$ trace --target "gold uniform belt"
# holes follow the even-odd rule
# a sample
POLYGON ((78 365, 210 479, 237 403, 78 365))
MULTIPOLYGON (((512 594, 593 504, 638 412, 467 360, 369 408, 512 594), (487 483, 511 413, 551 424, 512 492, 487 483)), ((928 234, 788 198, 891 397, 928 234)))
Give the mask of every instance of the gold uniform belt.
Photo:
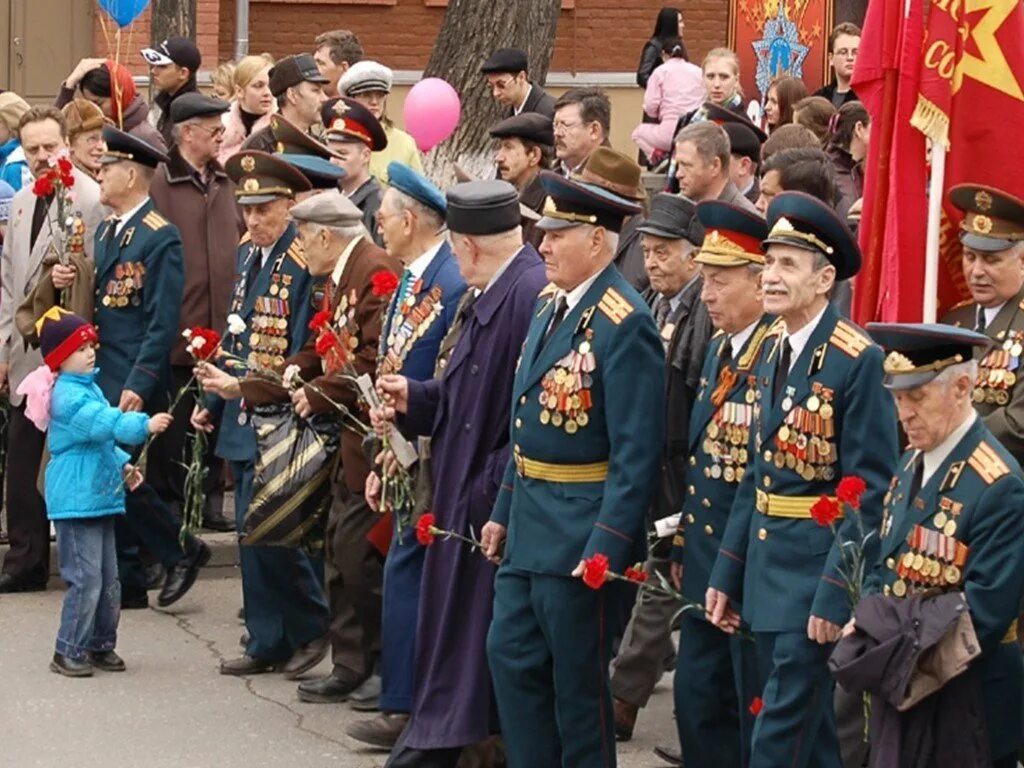
POLYGON ((606 479, 609 465, 607 461, 587 464, 554 464, 530 459, 517 454, 514 457, 517 473, 522 477, 552 482, 567 483, 601 482, 606 479))
POLYGON ((1018 619, 1014 619, 1001 641, 1001 644, 1009 644, 1018 642, 1018 619))
MULTIPOLYGON (((796 519, 811 519, 811 509, 819 500, 821 496, 784 496, 773 494, 757 489, 755 504, 757 511, 767 516, 774 517, 796 519)), ((843 517, 842 511, 840 511, 839 518, 843 517)))

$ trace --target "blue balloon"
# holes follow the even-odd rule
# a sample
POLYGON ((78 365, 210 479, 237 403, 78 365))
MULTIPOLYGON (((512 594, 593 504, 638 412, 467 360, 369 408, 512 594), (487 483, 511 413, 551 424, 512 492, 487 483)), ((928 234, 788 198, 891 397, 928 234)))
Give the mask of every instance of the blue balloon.
POLYGON ((119 27, 124 27, 129 25, 138 18, 149 4, 150 0, 98 0, 100 7, 104 10, 115 20, 119 27))

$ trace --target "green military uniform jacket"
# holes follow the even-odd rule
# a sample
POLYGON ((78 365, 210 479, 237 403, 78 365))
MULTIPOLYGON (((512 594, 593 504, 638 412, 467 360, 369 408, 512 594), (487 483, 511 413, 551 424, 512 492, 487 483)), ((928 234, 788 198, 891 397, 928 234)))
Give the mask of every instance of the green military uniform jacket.
POLYGON ((504 565, 524 571, 568 576, 581 560, 600 552, 609 558, 611 569, 621 573, 627 565, 646 557, 645 517, 655 490, 663 441, 664 381, 664 352, 654 321, 642 299, 612 264, 602 271, 547 341, 541 344, 554 312, 554 285, 542 292, 523 347, 513 388, 510 431, 514 454, 507 468, 491 519, 508 528, 504 565))
MULTIPOLYGON (((1024 457, 1024 386, 1021 382, 1021 361, 1024 356, 1024 288, 1006 303, 983 332, 995 343, 989 352, 978 351, 979 374, 974 393, 974 404, 992 434, 1021 462, 1024 457)), ((965 328, 975 328, 979 309, 975 302, 967 302, 956 307, 942 319, 943 323, 965 328)))
POLYGON ((712 567, 716 559, 735 496, 750 460, 749 446, 758 381, 753 371, 758 362, 774 318, 765 315, 757 324, 734 361, 731 356, 730 334, 719 332, 711 341, 702 370, 696 402, 691 414, 686 477, 686 494, 678 533, 673 542, 672 559, 683 564, 682 593, 687 599, 703 603, 712 567))
POLYGON ((94 255, 96 266, 96 305, 94 318, 101 344, 97 352, 98 384, 110 403, 117 405, 123 390, 129 390, 141 396, 147 410, 160 406, 169 381, 169 355, 178 338, 178 322, 184 283, 182 245, 177 228, 155 211, 150 199, 124 223, 117 233, 113 216, 97 229, 94 255))
MULTIPOLYGON (((810 516, 810 508, 822 494, 834 496, 838 482, 844 476, 858 475, 868 486, 862 498, 862 520, 866 531, 879 526, 882 499, 894 470, 897 456, 896 417, 892 396, 882 387, 883 353, 858 327, 840 317, 832 305, 828 305, 787 377, 778 401, 773 403, 773 391, 784 328, 781 319, 773 325, 765 351, 754 370, 756 383, 750 463, 741 480, 709 584, 743 605, 742 616, 756 632, 805 632, 811 614, 842 626, 852 612, 841 570, 841 556, 831 528, 818 525, 810 516)), ((838 525, 843 540, 861 540, 852 516, 838 525)), ((866 547, 869 563, 877 554, 877 536, 866 547)))
POLYGON ((879 592, 899 598, 927 589, 963 590, 983 653, 971 666, 980 676, 993 758, 1007 755, 1021 744, 1021 727, 1024 720, 1024 665, 1017 642, 1016 621, 1024 591, 1024 483, 1019 465, 1005 448, 998 443, 981 419, 977 419, 914 498, 909 497, 912 480, 920 455, 912 449, 903 455, 884 501, 880 557, 865 586, 865 592, 879 592))

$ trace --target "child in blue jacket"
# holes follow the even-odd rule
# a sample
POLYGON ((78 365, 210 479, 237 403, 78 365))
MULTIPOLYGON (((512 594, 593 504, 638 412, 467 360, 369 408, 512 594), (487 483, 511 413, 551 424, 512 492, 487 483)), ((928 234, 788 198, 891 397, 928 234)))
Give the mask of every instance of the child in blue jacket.
POLYGON ((106 671, 124 671, 125 663, 114 651, 120 608, 120 592, 114 534, 114 517, 125 513, 125 485, 132 489, 141 482, 141 474, 129 464, 129 455, 116 444, 139 445, 150 435, 165 431, 173 419, 169 414, 126 413, 109 405, 96 382, 95 349, 98 339, 95 327, 74 314, 54 306, 35 323, 45 364, 25 378, 17 392, 26 396, 26 414, 42 432, 47 430, 50 459, 45 472, 45 497, 48 516, 56 528, 60 573, 67 585, 51 670, 70 677, 91 677, 94 668, 106 671))

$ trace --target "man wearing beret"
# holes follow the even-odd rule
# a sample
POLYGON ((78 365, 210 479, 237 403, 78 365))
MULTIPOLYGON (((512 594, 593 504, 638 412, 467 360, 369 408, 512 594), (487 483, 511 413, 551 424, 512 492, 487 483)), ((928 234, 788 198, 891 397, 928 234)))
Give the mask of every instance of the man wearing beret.
POLYGON ((615 765, 615 744, 608 667, 612 634, 607 615, 616 598, 603 583, 601 564, 617 574, 646 554, 645 517, 656 485, 664 416, 663 351, 653 319, 642 299, 612 264, 617 236, 625 216, 640 212, 636 205, 600 187, 546 172, 541 177, 549 197, 540 226, 546 233, 541 249, 551 286, 543 292, 534 311, 512 389, 511 428, 512 451, 490 520, 481 532, 485 555, 502 560, 495 581, 494 616, 486 643, 510 768, 615 765))
POLYGON ((485 61, 480 70, 487 80, 493 98, 504 107, 504 117, 511 117, 525 113, 538 113, 550 119, 554 117, 555 99, 540 87, 529 80, 528 73, 528 60, 525 51, 513 48, 496 49, 485 61))
POLYGON ((944 323, 977 330, 993 340, 993 347, 979 356, 979 374, 972 395, 975 407, 992 433, 1020 462, 1024 457, 1024 384, 1021 380, 1020 361, 1024 352, 1024 202, 996 188, 977 185, 959 185, 950 191, 951 202, 965 214, 960 233, 963 248, 962 270, 973 299, 956 307, 943 318, 944 323))
MULTIPOLYGON (((269 87, 277 102, 279 115, 303 132, 309 132, 310 128, 320 121, 320 107, 326 99, 323 88, 327 80, 320 72, 312 56, 307 53, 283 58, 270 70, 269 87)), ((276 142, 271 127, 267 126, 253 134, 244 142, 243 149, 252 149, 272 154, 275 150, 276 142)))
MULTIPOLYGON (((840 318, 827 297, 836 279, 850 279, 860 268, 860 254, 856 241, 831 206, 801 192, 783 192, 768 209, 769 237, 765 240, 764 307, 776 316, 764 354, 750 374, 755 380, 747 463, 710 576, 705 605, 713 623, 733 634, 743 620, 753 631, 757 678, 751 690, 763 701, 750 746, 750 768, 789 765, 799 768, 839 768, 841 763, 832 698, 834 688, 827 666, 828 656, 851 612, 838 540, 861 542, 858 521, 844 517, 835 524, 836 533, 812 519, 811 508, 822 495, 835 497, 840 479, 856 475, 866 484, 859 509, 864 531, 877 529, 882 500, 896 463, 896 433, 892 399, 881 387, 881 352, 859 328, 840 318)), ((877 553, 877 539, 865 543, 865 555, 870 561, 877 553)))
POLYGON ((363 213, 363 223, 375 243, 383 248, 383 239, 379 230, 377 215, 384 193, 378 181, 370 174, 371 153, 381 151, 387 147, 388 140, 383 127, 368 109, 354 99, 343 97, 326 101, 320 110, 325 131, 323 137, 327 145, 337 156, 335 163, 345 170, 346 175, 341 184, 342 190, 363 213))
MULTIPOLYGON (((178 320, 184 284, 182 245, 177 228, 156 212, 149 192, 158 164, 169 158, 141 140, 108 126, 103 132, 106 149, 99 174, 101 201, 114 212, 96 233, 96 301, 94 323, 103 342, 97 353, 98 384, 110 403, 126 411, 156 412, 166 407, 170 378, 169 356, 178 338, 178 320)), ((193 585, 199 569, 210 559, 209 547, 189 534, 179 545, 179 522, 147 481, 126 496, 126 515, 117 520, 116 532, 123 607, 138 608, 147 606, 146 581, 138 555, 141 544, 167 569, 167 576, 157 602, 163 608, 179 600, 193 585)), ((148 473, 164 469, 150 464, 148 473)))
MULTIPOLYGON (((361 445, 361 436, 349 429, 343 430, 337 468, 333 473, 333 500, 328 519, 326 538, 327 591, 330 609, 330 632, 333 668, 331 675, 299 684, 299 700, 318 703, 344 702, 372 673, 380 655, 381 559, 366 535, 377 519, 362 496, 369 465, 361 445)), ((327 278, 323 308, 331 320, 319 334, 332 333, 351 340, 348 360, 358 374, 374 372, 382 316, 388 298, 373 291, 374 280, 382 273, 400 274, 400 264, 369 240, 359 209, 337 189, 310 197, 290 209, 312 278, 327 278)), ((292 401, 300 417, 334 411, 327 397, 355 412, 358 408, 357 393, 338 365, 326 362, 315 350, 317 340, 312 334, 300 351, 277 366, 280 371, 297 364, 302 380, 310 383, 293 391, 253 376, 240 381, 241 394, 248 404, 292 401)))
MULTIPOLYGON (((237 243, 245 229, 240 210, 235 200, 235 187, 217 160, 224 131, 220 116, 230 107, 224 102, 192 91, 175 99, 170 108, 173 143, 166 164, 159 165, 150 191, 157 211, 177 228, 182 239, 185 281, 179 319, 179 330, 197 326, 221 330, 226 327, 228 288, 234 277, 233 264, 237 243)), ((151 445, 150 462, 163 470, 154 476, 154 487, 169 504, 180 506, 184 498, 185 474, 181 463, 194 400, 190 393, 183 397, 175 411, 173 425, 151 445)), ((192 376, 193 361, 180 334, 171 352, 171 391, 178 391, 192 376)), ((209 500, 219 483, 221 462, 213 453, 215 439, 210 441, 209 468, 205 489, 209 500)), ((227 532, 235 525, 208 503, 204 511, 204 527, 227 532)))
MULTIPOLYGON (((939 748, 967 743, 976 750, 974 761, 961 752, 960 764, 1015 768, 1022 737, 1024 666, 1017 640, 1017 618, 1024 591, 1024 481, 1020 467, 971 406, 978 359, 993 344, 986 335, 941 325, 869 324, 870 336, 886 350, 884 386, 891 391, 910 446, 899 461, 883 503, 880 553, 866 579, 864 594, 881 593, 888 603, 944 592, 960 592, 970 615, 974 638, 969 647, 980 650, 958 682, 964 717, 954 723, 965 731, 960 740, 946 733, 927 754, 928 739, 914 757, 934 766, 943 763, 939 748), (966 694, 976 690, 980 703, 966 694)), ((908 764, 893 752, 889 728, 881 727, 871 731, 871 756, 886 765, 908 764)), ((902 723, 923 715, 931 729, 937 718, 930 700, 897 714, 902 723)), ((843 634, 854 632, 878 614, 863 604, 843 634)), ((879 696, 872 706, 872 724, 890 706, 879 696)), ((886 663, 885 687, 892 688, 893 663, 886 663)), ((940 689, 938 707, 949 706, 949 695, 940 689)), ((851 682, 836 669, 837 678, 846 686, 851 682)), ((833 659, 834 665, 843 649, 841 645, 833 659)))
POLYGON ((756 204, 760 191, 758 173, 761 151, 761 143, 756 134, 746 125, 734 122, 722 125, 730 141, 730 179, 739 191, 749 202, 756 204))
MULTIPOLYGON (((457 309, 466 286, 444 233, 447 204, 444 195, 429 180, 401 163, 393 162, 387 168, 390 184, 377 214, 388 252, 406 266, 386 313, 379 344, 377 377, 398 373, 413 381, 432 379, 440 345, 455 319, 457 309)), ((399 530, 398 517, 405 510, 395 510, 391 544, 385 561, 382 630, 380 716, 350 725, 346 732, 353 739, 379 747, 391 749, 408 722, 413 703, 415 646, 422 572, 425 550, 409 525, 399 530)), ((380 476, 371 472, 367 482, 367 498, 376 497, 380 476)))
MULTIPOLYGON (((680 197, 662 193, 654 198, 649 215, 638 226, 646 271, 652 286, 643 294, 651 309, 666 352, 665 439, 656 494, 648 517, 648 529, 658 533, 647 558, 647 568, 655 579, 655 571, 669 577, 669 551, 682 505, 689 421, 699 388, 705 351, 713 329, 708 311, 700 299, 703 283, 696 257, 704 231, 697 217, 695 204, 680 197)), ((632 614, 612 666, 612 692, 615 699, 616 735, 619 740, 631 739, 638 710, 645 706, 665 668, 675 655, 670 629, 679 607, 677 600, 651 592, 641 592, 632 606, 632 614)))
MULTIPOLYGON (((495 180, 460 184, 448 192, 447 222, 460 271, 470 287, 459 310, 465 318, 460 336, 442 376, 420 383, 395 374, 383 377, 377 387, 393 399, 393 409, 405 414, 404 425, 414 433, 431 437, 434 525, 467 537, 477 537, 488 519, 510 455, 508 419, 515 368, 539 292, 546 283, 544 265, 532 246, 523 244, 517 191, 509 183, 495 180)), ((498 730, 485 647, 492 612, 494 565, 456 540, 437 540, 428 548, 424 564, 416 654, 415 694, 410 723, 388 762, 389 767, 419 766, 455 767, 463 747, 482 742, 498 730)))
MULTIPOLYGON (((701 297, 718 332, 707 351, 683 453, 688 453, 679 476, 682 512, 671 552, 673 581, 688 601, 701 603, 737 491, 751 459, 748 448, 756 386, 750 375, 760 359, 773 318, 762 311, 761 278, 764 259, 760 244, 769 233, 765 221, 758 215, 721 201, 707 201, 697 206, 697 214, 707 233, 695 259, 701 266, 703 282, 701 297)), ((680 644, 674 682, 676 720, 684 765, 693 768, 746 765, 753 722, 743 685, 752 644, 720 632, 700 615, 688 611, 681 616, 680 644)))
MULTIPOLYGON (((554 156, 554 138, 550 118, 534 112, 528 112, 504 119, 491 128, 490 135, 497 140, 495 160, 500 178, 514 185, 519 192, 521 205, 539 214, 542 209, 546 196, 540 183, 540 172, 549 168, 554 156)), ((538 247, 544 233, 534 227, 534 221, 523 218, 524 241, 538 247)))
MULTIPOLYGON (((243 151, 229 158, 225 170, 234 182, 248 231, 237 247, 234 283, 230 291, 229 313, 239 315, 246 329, 225 331, 223 349, 258 369, 279 369, 285 358, 301 349, 309 334, 308 322, 312 312, 310 275, 301 245, 296 240, 296 225, 288 219, 295 195, 311 188, 302 173, 278 158, 258 151, 243 151)), ((322 590, 322 564, 302 549, 248 543, 240 548, 244 614, 249 641, 242 657, 221 661, 220 672, 227 675, 248 675, 280 670, 290 680, 316 666, 327 653, 328 606, 322 590)), ((240 402, 241 391, 238 379, 204 363, 196 372, 208 396, 206 409, 198 406, 192 416, 193 427, 210 432, 219 421, 216 455, 229 462, 235 482, 236 525, 241 531, 253 494, 258 445, 247 405, 240 402)))

